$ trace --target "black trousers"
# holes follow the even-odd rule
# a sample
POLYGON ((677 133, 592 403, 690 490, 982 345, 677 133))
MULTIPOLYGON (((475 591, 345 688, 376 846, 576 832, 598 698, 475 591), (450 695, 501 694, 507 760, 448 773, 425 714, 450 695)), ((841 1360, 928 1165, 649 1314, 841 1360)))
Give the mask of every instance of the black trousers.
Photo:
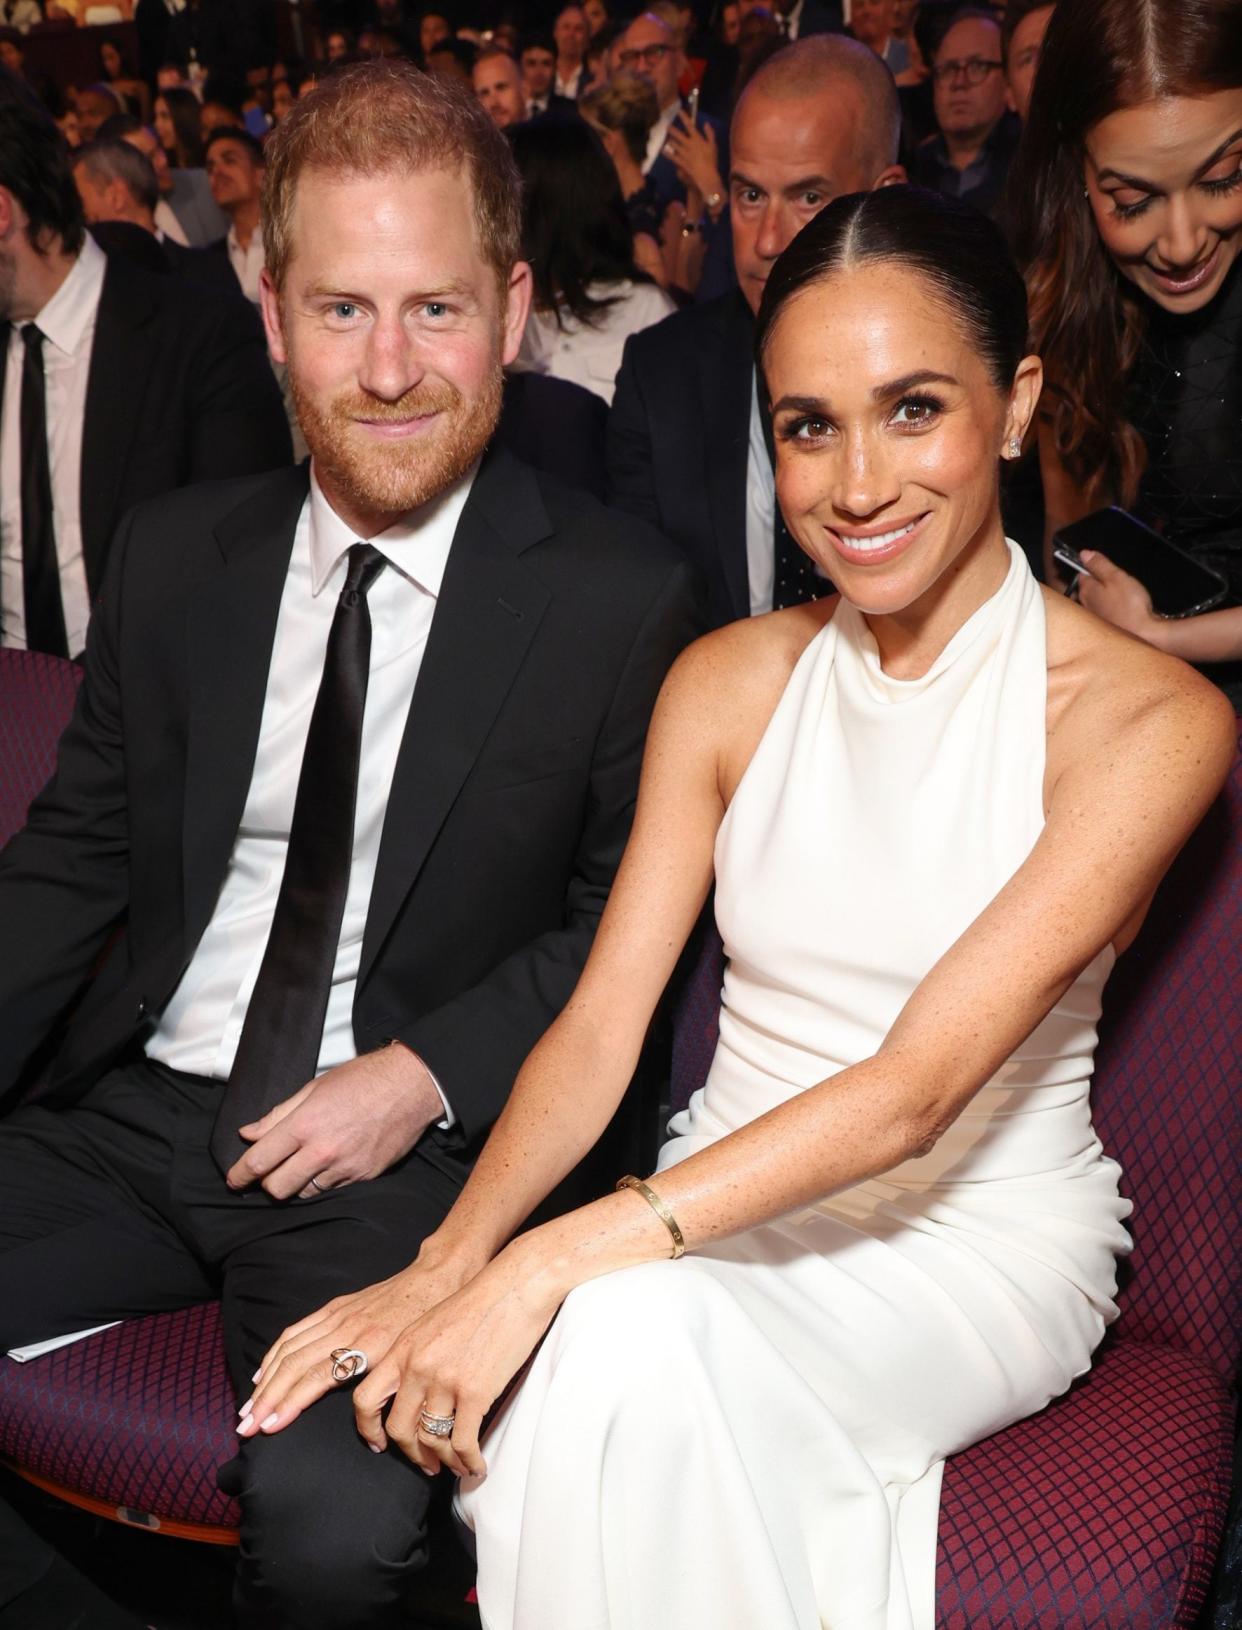
MULTIPOLYGON (((222 1298, 229 1369, 239 1400, 248 1397, 257 1363, 281 1330, 336 1295, 362 1288, 408 1264, 456 1198, 457 1184, 416 1150, 385 1176, 310 1200, 274 1201, 261 1191, 231 1192, 207 1150, 221 1085, 140 1059, 110 1071, 83 1100, 63 1110, 24 1105, 0 1122, 0 1350, 103 1322, 222 1298)), ((238 1441, 239 1454, 221 1470, 221 1485, 241 1500, 242 1518, 237 1594, 239 1623, 301 1630, 374 1630, 407 1622, 411 1580, 426 1560, 426 1515, 432 1485, 396 1450, 375 1456, 355 1433, 349 1390, 336 1390, 277 1435, 238 1441)), ((0 1607, 34 1584, 50 1565, 51 1553, 25 1544, 19 1556, 0 1554, 0 1607)))

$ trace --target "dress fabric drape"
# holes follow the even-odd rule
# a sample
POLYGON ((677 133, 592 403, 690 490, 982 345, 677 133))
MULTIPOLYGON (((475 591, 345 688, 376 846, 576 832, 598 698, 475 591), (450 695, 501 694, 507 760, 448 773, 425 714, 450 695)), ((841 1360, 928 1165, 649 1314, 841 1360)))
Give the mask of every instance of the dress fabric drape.
MULTIPOLYGON (((1092 1127, 1088 1093, 1102 989, 1114 956, 1103 951, 930 1151, 809 1209, 683 1257, 610 1274, 573 1290, 484 1445, 488 1477, 462 1486, 458 1508, 478 1534, 480 1607, 486 1630, 818 1630, 931 1630, 939 1488, 944 1457, 1039 1409, 1083 1372, 1115 1309, 1116 1256, 1128 1247, 1117 1165, 1104 1155, 1092 1127)), ((728 958, 718 1047, 706 1085, 674 1121, 659 1164, 664 1169, 877 1050, 915 987, 1019 869, 1043 830, 1047 673, 1043 599, 1020 551, 1010 544, 1008 576, 919 680, 886 676, 864 617, 844 602, 802 655, 722 823, 716 845, 717 915, 728 958)))

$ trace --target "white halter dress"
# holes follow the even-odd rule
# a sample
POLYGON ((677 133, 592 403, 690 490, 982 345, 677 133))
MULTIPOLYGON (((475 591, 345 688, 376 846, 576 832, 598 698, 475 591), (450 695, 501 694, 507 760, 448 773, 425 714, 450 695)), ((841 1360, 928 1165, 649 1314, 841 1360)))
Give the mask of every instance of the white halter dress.
MULTIPOLYGON (((614 1273, 573 1290, 484 1447, 490 1475, 460 1492, 460 1510, 478 1533, 480 1606, 486 1630, 932 1630, 938 1501, 943 1458, 1042 1407, 1084 1371, 1114 1309, 1116 1255, 1128 1249, 1116 1164, 1104 1156, 1091 1123, 1088 1089, 1109 949, 1099 956, 929 1153, 795 1215, 683 1257, 614 1273)), ((1043 828, 1047 671, 1043 598, 1014 545, 1006 580, 916 681, 886 676, 864 616, 844 602, 800 658, 718 832, 716 913, 728 956, 718 1049, 705 1087, 673 1122, 659 1165, 667 1167, 877 1050, 914 988, 1020 867, 1043 828)))

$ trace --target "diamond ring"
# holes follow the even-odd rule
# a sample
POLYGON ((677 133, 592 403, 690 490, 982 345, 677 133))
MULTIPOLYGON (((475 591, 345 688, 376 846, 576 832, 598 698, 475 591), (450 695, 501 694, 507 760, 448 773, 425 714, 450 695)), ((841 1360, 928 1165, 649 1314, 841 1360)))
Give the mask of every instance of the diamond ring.
POLYGON ((454 1413, 446 1415, 438 1415, 430 1412, 424 1407, 420 1412, 420 1424, 423 1430, 430 1436, 443 1439, 451 1436, 454 1426, 456 1417, 454 1413))

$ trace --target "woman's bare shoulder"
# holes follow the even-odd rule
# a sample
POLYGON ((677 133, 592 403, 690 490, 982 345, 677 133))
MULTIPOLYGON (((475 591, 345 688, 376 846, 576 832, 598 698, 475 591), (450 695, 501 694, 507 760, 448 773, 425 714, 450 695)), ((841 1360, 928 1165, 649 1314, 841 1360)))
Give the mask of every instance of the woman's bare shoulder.
POLYGON ((1237 750, 1237 725, 1232 706, 1221 692, 1189 665, 1117 629, 1056 593, 1044 588, 1047 619, 1049 691, 1048 712, 1050 761, 1058 744, 1072 758, 1097 747, 1112 752, 1141 746, 1143 751, 1161 750, 1170 755, 1163 768, 1166 774, 1176 760, 1193 773, 1223 779, 1237 750))
POLYGON ((703 690, 732 710, 740 700, 746 708, 762 708, 764 695, 774 688, 778 696, 807 646, 830 620, 840 597, 834 595, 814 602, 728 624, 698 639, 681 655, 676 666, 684 685, 703 690))
POLYGON ((830 620, 840 597, 832 596, 816 602, 732 623, 699 639, 682 653, 668 676, 661 702, 661 731, 676 751, 710 754, 718 789, 726 807, 768 724, 793 671, 805 649, 830 620))

